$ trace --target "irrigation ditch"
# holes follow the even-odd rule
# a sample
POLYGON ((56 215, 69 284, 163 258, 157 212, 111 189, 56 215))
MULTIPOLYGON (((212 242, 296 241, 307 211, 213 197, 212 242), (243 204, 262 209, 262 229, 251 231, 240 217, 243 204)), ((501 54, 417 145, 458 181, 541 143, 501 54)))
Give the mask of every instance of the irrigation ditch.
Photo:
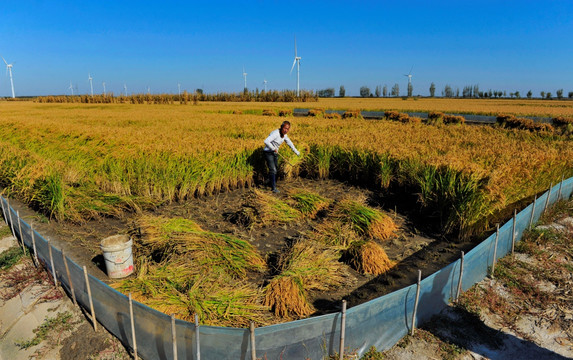
MULTIPOLYGON (((382 349, 390 347, 406 334, 438 312, 453 299, 489 274, 494 268, 497 260, 513 250, 514 243, 520 239, 524 231, 539 219, 547 207, 561 199, 570 198, 573 191, 573 178, 569 178, 552 187, 523 209, 485 240, 459 259, 423 279, 420 273, 416 283, 378 298, 353 302, 352 297, 347 301, 353 305, 347 310, 343 304, 342 311, 286 323, 254 328, 225 328, 201 325, 180 320, 147 307, 118 292, 93 276, 66 256, 61 250, 54 247, 12 208, 7 199, 1 198, 2 213, 17 239, 24 245, 30 248, 35 257, 42 261, 55 279, 91 316, 94 326, 100 323, 131 349, 137 349, 137 353, 145 359, 181 358, 204 359, 291 358, 321 359, 345 349, 350 350, 360 355, 373 346, 382 349)), ((371 284, 379 283, 379 278, 371 284)))

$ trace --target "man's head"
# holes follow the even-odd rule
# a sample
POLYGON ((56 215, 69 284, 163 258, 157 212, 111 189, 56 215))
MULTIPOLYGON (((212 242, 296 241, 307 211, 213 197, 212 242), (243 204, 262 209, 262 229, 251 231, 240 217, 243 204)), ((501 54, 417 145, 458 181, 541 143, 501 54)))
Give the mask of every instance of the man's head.
POLYGON ((291 125, 289 121, 284 121, 281 125, 279 130, 280 130, 281 137, 285 135, 289 132, 290 128, 291 125))

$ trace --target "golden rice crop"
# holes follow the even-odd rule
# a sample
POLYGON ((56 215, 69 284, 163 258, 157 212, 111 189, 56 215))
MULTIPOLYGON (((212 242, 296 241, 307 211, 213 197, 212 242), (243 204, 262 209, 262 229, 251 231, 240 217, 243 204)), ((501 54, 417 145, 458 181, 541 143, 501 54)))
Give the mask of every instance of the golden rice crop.
POLYGON ((384 273, 394 266, 396 264, 389 259, 383 248, 373 240, 369 240, 367 241, 357 241, 351 244, 348 250, 347 258, 351 266, 359 272, 364 274, 379 275, 384 273))

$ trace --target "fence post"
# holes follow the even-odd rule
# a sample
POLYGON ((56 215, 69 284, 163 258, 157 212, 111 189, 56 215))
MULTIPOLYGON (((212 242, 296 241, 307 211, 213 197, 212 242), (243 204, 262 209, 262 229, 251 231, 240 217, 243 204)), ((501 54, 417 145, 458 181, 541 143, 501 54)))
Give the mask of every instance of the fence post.
POLYGON ((39 264, 39 261, 37 255, 36 245, 35 238, 35 232, 33 228, 33 224, 31 224, 30 227, 32 242, 34 257, 36 265, 36 268, 39 264))
POLYGON ((531 214, 529 224, 529 229, 530 231, 532 226, 533 220, 533 219, 536 207, 537 193, 534 198, 534 200, 531 214))
POLYGON ((512 238, 511 253, 513 256, 514 252, 515 240, 516 236, 515 232, 516 226, 516 219, 517 209, 514 209, 513 223, 512 226, 512 238))
POLYGON ((10 222, 10 226, 12 231, 12 233, 14 237, 17 241, 16 233, 15 233, 13 221, 12 216, 12 210, 11 212, 9 201, 8 204, 8 210, 10 222))
POLYGON ((52 252, 52 246, 50 245, 50 241, 48 238, 47 242, 49 253, 50 262, 51 270, 53 277, 54 282, 54 286, 57 287, 58 283, 57 282, 57 278, 55 269, 54 264, 52 252))
POLYGON ((557 201, 560 201, 561 199, 562 187, 564 179, 564 174, 562 174, 562 176, 559 188, 558 193, 557 201))
POLYGON ((461 294, 462 284, 463 273, 464 263, 464 251, 461 251, 460 266, 460 272, 457 289, 455 302, 456 301, 457 302, 459 298, 460 292, 461 294))
POLYGON ((25 253, 25 247, 24 240, 21 228, 21 219, 19 213, 19 211, 17 211, 18 225, 20 241, 21 243, 22 249, 25 253))
POLYGON ((494 248, 493 260, 492 265, 491 274, 491 278, 494 278, 494 273, 496 262, 497 252, 497 248, 499 236, 499 224, 500 223, 496 224, 496 234, 494 248))
POLYGON ((130 291, 128 296, 129 302, 130 320, 132 336, 133 350, 134 360, 138 360, 137 346, 135 330, 134 321, 133 309, 132 298, 131 292, 130 291))
POLYGON ((420 289, 421 277, 421 270, 418 270, 418 275, 417 286, 415 302, 414 309, 412 316, 411 335, 414 335, 415 330, 416 316, 419 300, 420 289))
POLYGON ((175 314, 172 314, 171 317, 171 328, 172 334, 173 354, 173 359, 176 360, 178 359, 177 346, 176 332, 175 321, 175 314))
POLYGON ((6 213, 4 205, 4 199, 1 195, 0 198, 0 204, 2 209, 3 215, 3 217, 6 223, 8 222, 6 213))
POLYGON ((196 312, 194 316, 195 322, 195 327, 196 347, 196 360, 200 360, 200 334, 198 316, 196 312))
POLYGON ((83 266, 83 269, 86 286, 87 290, 91 313, 94 329, 97 333, 97 322, 95 314, 90 286, 86 266, 83 266))
POLYGON ((340 338, 339 355, 339 359, 342 360, 344 359, 344 351, 345 333, 346 313, 346 309, 347 305, 346 300, 342 300, 342 308, 340 338))
POLYGON ((250 333, 251 353, 251 360, 256 360, 256 350, 255 333, 255 329, 254 322, 251 321, 250 324, 250 333))
POLYGON ((553 187, 552 183, 550 183, 550 187, 549 188, 548 193, 544 207, 544 208, 543 212, 544 214, 547 209, 549 203, 549 199, 551 195, 552 185, 553 187))
POLYGON ((73 301, 76 306, 77 306, 77 302, 75 294, 75 291, 72 279, 70 274, 66 256, 64 250, 62 250, 61 253, 62 253, 62 257, 64 264, 66 272, 66 273, 70 287, 70 293, 71 291, 73 301))

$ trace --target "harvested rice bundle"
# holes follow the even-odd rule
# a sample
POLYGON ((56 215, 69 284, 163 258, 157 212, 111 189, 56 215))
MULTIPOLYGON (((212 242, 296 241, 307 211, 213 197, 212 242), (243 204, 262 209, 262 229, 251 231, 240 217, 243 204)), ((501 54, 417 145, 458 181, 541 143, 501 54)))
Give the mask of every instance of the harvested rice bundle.
POLYGON ((315 193, 305 189, 296 189, 290 192, 290 196, 295 202, 293 206, 295 209, 299 210, 302 214, 311 218, 315 218, 318 212, 324 209, 330 205, 331 200, 325 198, 315 193))
POLYGON ((373 240, 366 241, 361 241, 355 242, 348 248, 347 257, 350 264, 354 269, 363 274, 379 275, 384 273, 394 266, 395 263, 389 259, 383 248, 373 240))
POLYGON ((175 265, 166 265, 156 268, 153 275, 142 279, 128 279, 115 286, 124 292, 131 292, 135 300, 139 301, 159 311, 169 314, 174 314, 180 319, 192 321, 195 313, 199 316, 201 323, 210 325, 227 326, 246 326, 252 321, 262 325, 269 324, 271 319, 268 314, 268 308, 262 305, 262 291, 254 285, 241 281, 236 281, 228 274, 221 270, 201 274, 193 272, 187 264, 179 263, 175 265))
MULTIPOLYGON (((263 271, 265 267, 265 262, 253 246, 248 242, 229 235, 209 232, 203 230, 191 220, 178 218, 172 219, 161 217, 145 216, 140 219, 139 224, 141 235, 141 244, 136 248, 143 258, 152 259, 158 263, 170 262, 182 257, 195 266, 202 267, 210 270, 214 267, 219 267, 239 277, 245 277, 248 271, 263 271)), ((142 263, 142 269, 147 269, 146 265, 142 263)))
POLYGON ((350 245, 352 243, 359 240, 358 236, 352 228, 350 224, 346 224, 338 221, 327 220, 316 226, 307 236, 311 240, 326 245, 334 250, 346 250, 350 245))
POLYGON ((252 189, 244 195, 242 209, 235 213, 232 220, 247 227, 251 227, 258 223, 262 224, 277 223, 287 223, 299 218, 303 215, 297 210, 288 205, 285 201, 256 189, 252 189))
POLYGON ((346 199, 339 202, 335 208, 334 213, 334 217, 343 222, 351 225, 354 231, 356 231, 359 235, 363 235, 382 240, 388 239, 397 229, 397 227, 391 218, 379 211, 365 205, 364 201, 358 200, 359 201, 346 199))
POLYGON ((308 242, 298 241, 279 259, 280 274, 272 280, 265 289, 264 305, 271 307, 276 315, 284 318, 309 316, 315 309, 308 303, 306 290, 325 290, 339 286, 342 282, 346 274, 342 265, 338 260, 339 256, 336 252, 316 242, 308 242))

